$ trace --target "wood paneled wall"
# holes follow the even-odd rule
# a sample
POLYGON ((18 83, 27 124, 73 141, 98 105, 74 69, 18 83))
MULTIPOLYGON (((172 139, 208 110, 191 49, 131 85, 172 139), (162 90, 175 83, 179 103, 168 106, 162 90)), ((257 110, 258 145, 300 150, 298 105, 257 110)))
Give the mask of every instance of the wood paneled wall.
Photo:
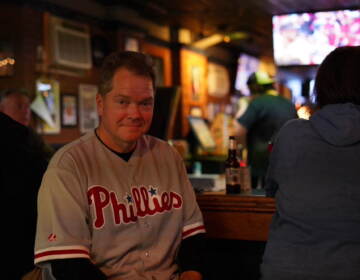
POLYGON ((146 53, 160 58, 163 60, 164 72, 164 78, 163 76, 164 82, 164 86, 168 87, 172 85, 172 75, 171 68, 172 70, 171 56, 171 52, 169 48, 164 47, 156 45, 146 42, 145 41, 142 45, 142 51, 146 53))
POLYGON ((208 61, 206 56, 187 49, 182 49, 180 53, 181 73, 181 80, 182 92, 181 96, 182 110, 182 136, 186 136, 189 131, 189 125, 187 117, 189 116, 192 109, 195 108, 199 108, 202 113, 202 117, 206 118, 207 110, 206 112, 207 96, 207 65, 208 61))
MULTIPOLYGON (((99 66, 95 65, 89 70, 80 75, 69 75, 51 70, 49 56, 39 57, 38 52, 39 48, 43 48, 45 54, 49 54, 51 47, 48 36, 48 22, 49 14, 44 10, 23 4, 1 4, 2 16, 0 20, 0 39, 4 38, 13 44, 16 62, 14 75, 9 77, 0 77, 0 90, 9 87, 23 87, 28 89, 31 93, 35 94, 35 82, 40 77, 57 80, 60 86, 60 94, 69 94, 77 96, 80 84, 90 84, 99 85, 99 66)), ((207 91, 207 71, 208 59, 206 54, 181 47, 172 49, 168 46, 147 41, 146 35, 139 38, 140 50, 163 59, 164 71, 164 86, 181 86, 180 119, 176 126, 178 130, 175 134, 185 137, 189 131, 188 117, 192 108, 200 108, 203 117, 208 117, 206 108, 208 100, 207 91), (180 65, 175 68, 173 60, 175 52, 178 56, 180 65), (178 75, 180 79, 179 84, 174 84, 174 75, 178 75)), ((123 33, 116 24, 110 27, 99 20, 84 17, 80 17, 82 23, 89 25, 91 38, 99 37, 105 41, 109 51, 124 49, 124 37, 130 34, 123 33)), ((43 135, 45 141, 51 144, 65 144, 79 137, 81 134, 78 126, 74 127, 62 127, 60 134, 48 135, 43 135)))
MULTIPOLYGON (((50 71, 48 65, 39 65, 38 48, 43 47, 46 55, 47 51, 46 48, 51 48, 43 31, 47 28, 47 19, 48 15, 43 11, 35 9, 25 5, 2 4, 1 9, 3 14, 0 24, 0 39, 5 39, 10 42, 14 47, 14 53, 16 61, 14 75, 7 77, 0 77, 0 90, 6 88, 26 88, 31 94, 35 95, 35 80, 41 77, 45 77, 59 81, 61 94, 71 94, 78 95, 78 90, 79 84, 93 84, 97 85, 99 82, 99 67, 93 66, 91 70, 87 71, 82 75, 66 75, 50 71)), ((80 133, 79 127, 70 128, 62 127, 60 134, 50 135, 43 135, 45 141, 50 144, 65 144, 79 137, 80 133)), ((116 31, 103 29, 95 23, 87 22, 90 27, 91 36, 102 36, 111 47, 116 48, 116 31)), ((45 56, 44 64, 50 64, 50 62, 45 56)))

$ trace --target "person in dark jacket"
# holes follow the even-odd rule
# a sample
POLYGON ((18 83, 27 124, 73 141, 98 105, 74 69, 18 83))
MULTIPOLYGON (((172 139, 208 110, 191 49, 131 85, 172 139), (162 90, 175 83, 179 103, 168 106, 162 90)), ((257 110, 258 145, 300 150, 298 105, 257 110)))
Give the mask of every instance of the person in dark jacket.
POLYGON ((359 77, 360 47, 341 47, 334 50, 327 56, 318 69, 315 86, 317 104, 319 108, 309 120, 300 119, 290 121, 280 130, 270 157, 270 163, 266 183, 267 196, 275 196, 277 210, 273 218, 261 268, 263 280, 305 279, 310 280, 351 280, 360 279, 360 126, 360 81, 359 77))
POLYGON ((30 106, 31 100, 29 92, 25 89, 21 88, 8 88, 0 91, 0 111, 15 121, 29 128, 29 133, 32 133, 31 140, 34 143, 31 145, 35 145, 42 149, 41 153, 43 153, 46 157, 47 161, 50 160, 55 151, 51 146, 44 142, 43 138, 30 126, 31 120, 31 111, 30 106))
POLYGON ((266 72, 257 71, 251 74, 247 82, 252 95, 252 99, 249 104, 245 112, 238 118, 234 124, 236 129, 236 133, 242 140, 246 135, 246 141, 242 141, 247 146, 249 153, 248 160, 251 167, 251 176, 252 188, 264 188, 264 181, 269 162, 269 154, 268 147, 269 143, 277 132, 285 122, 291 119, 298 118, 294 104, 289 100, 279 95, 274 88, 275 81, 269 77, 266 72))
POLYGON ((2 236, 3 244, 1 252, 5 259, 5 264, 2 269, 2 279, 13 280, 20 280, 21 276, 30 271, 34 267, 33 262, 37 210, 37 196, 41 181, 42 176, 45 171, 47 164, 47 157, 43 152, 42 147, 34 137, 33 131, 1 112, 0 113, 0 125, 2 132, 0 139, 1 154, 0 161, 1 208, 2 218, 2 236))

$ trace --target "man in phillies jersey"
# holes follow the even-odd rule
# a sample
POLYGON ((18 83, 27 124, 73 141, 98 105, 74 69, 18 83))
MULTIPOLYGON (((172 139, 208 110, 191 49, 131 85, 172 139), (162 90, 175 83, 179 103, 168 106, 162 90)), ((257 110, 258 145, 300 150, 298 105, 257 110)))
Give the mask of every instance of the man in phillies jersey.
POLYGON ((150 58, 143 54, 128 51, 113 53, 105 60, 102 68, 100 91, 96 98, 100 124, 94 131, 65 146, 54 155, 44 176, 38 198, 38 219, 35 249, 35 264, 43 268, 43 279, 70 280, 91 279, 134 280, 198 280, 202 279, 199 247, 205 231, 201 213, 198 206, 181 157, 173 148, 163 141, 145 134, 150 126, 153 114, 155 83, 155 77, 150 58))

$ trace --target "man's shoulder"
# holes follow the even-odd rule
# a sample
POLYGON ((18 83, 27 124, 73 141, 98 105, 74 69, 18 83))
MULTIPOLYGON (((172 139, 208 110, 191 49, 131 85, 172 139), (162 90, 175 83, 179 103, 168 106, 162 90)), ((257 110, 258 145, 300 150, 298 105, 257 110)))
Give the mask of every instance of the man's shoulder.
POLYGON ((163 140, 153 136, 147 134, 142 136, 140 143, 150 149, 167 149, 171 148, 167 141, 163 140))
POLYGON ((181 157, 180 156, 176 150, 166 141, 150 135, 144 135, 141 139, 140 144, 144 147, 146 147, 146 149, 150 150, 154 153, 159 153, 159 157, 161 155, 171 156, 171 155, 177 158, 181 157))
POLYGON ((29 137, 29 128, 15 121, 5 114, 1 112, 0 113, 0 124, 1 128, 4 133, 5 134, 1 136, 2 141, 14 141, 24 143, 24 136, 25 138, 29 137))
POLYGON ((289 100, 281 96, 276 95, 264 94, 253 99, 250 103, 246 111, 253 112, 261 113, 263 114, 267 112, 273 112, 274 110, 281 109, 281 112, 284 112, 285 109, 292 114, 295 114, 296 110, 295 105, 289 100))
POLYGON ((95 141, 97 140, 95 135, 94 132, 90 132, 73 141, 67 144, 62 147, 57 151, 56 152, 52 158, 50 164, 53 165, 57 165, 61 162, 63 161, 69 156, 73 157, 75 155, 84 154, 82 153, 90 154, 94 153, 91 150, 95 141))
POLYGON ((308 120, 301 118, 295 118, 297 119, 292 119, 286 122, 284 126, 291 128, 296 128, 301 127, 307 125, 309 125, 310 124, 308 120))
POLYGON ((277 103, 278 101, 278 96, 271 95, 265 94, 261 94, 252 99, 249 105, 248 109, 252 109, 263 108, 267 107, 271 104, 277 103))
POLYGON ((288 120, 281 128, 280 131, 283 134, 289 134, 294 132, 298 132, 302 130, 308 128, 306 127, 310 126, 310 122, 307 120, 299 118, 295 119, 288 120))
POLYGON ((294 106, 291 100, 280 95, 266 94, 262 94, 253 100, 253 102, 258 103, 266 103, 270 101, 275 102, 279 102, 283 103, 290 104, 293 106, 294 106))

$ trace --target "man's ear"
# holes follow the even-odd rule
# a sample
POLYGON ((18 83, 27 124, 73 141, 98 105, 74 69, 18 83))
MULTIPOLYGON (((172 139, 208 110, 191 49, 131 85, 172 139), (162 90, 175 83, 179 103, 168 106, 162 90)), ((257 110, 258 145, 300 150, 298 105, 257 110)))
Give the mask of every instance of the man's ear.
POLYGON ((104 101, 104 97, 98 93, 96 96, 97 111, 99 116, 101 117, 103 113, 104 101))

